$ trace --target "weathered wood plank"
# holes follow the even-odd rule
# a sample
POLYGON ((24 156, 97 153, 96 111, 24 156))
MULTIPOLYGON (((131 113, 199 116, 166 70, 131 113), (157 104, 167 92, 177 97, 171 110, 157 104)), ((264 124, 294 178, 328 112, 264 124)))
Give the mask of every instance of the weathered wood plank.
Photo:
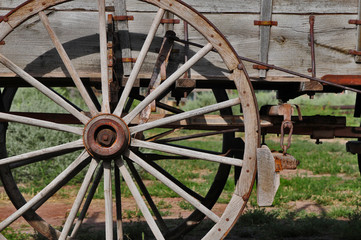
MULTIPOLYGON (((348 20, 357 17, 356 13, 352 15, 316 15, 315 26, 316 60, 318 77, 328 74, 357 74, 360 70, 360 66, 354 62, 353 58, 347 51, 356 47, 356 26, 348 24, 348 20)), ((99 77, 99 54, 97 20, 97 12, 84 12, 60 11, 50 13, 49 18, 51 24, 81 77, 99 77)), ((5 38, 6 45, 0 47, 0 51, 18 65, 33 73, 37 76, 68 76, 58 55, 38 18, 34 17, 5 38)), ((269 63, 294 70, 303 73, 307 73, 307 69, 311 66, 310 51, 308 44, 309 20, 307 15, 273 14, 273 20, 278 21, 278 26, 272 28, 269 55, 269 63)), ((252 22, 259 17, 254 14, 230 14, 206 14, 207 18, 219 28, 240 55, 255 59, 259 58, 259 29, 252 22), (235 21, 240 24, 228 24, 235 21)), ((148 31, 154 15, 148 12, 128 12, 128 15, 133 15, 135 19, 129 23, 132 57, 136 58, 148 31)), ((224 76, 228 74, 220 57, 215 53, 210 53, 190 70, 194 78, 204 78, 208 76, 224 76)), ((164 26, 161 25, 151 46, 144 65, 141 70, 141 75, 148 74, 150 77, 165 31, 164 26)), ((174 46, 175 51, 171 54, 168 69, 170 73, 184 62, 184 45, 176 42, 174 46)), ((190 27, 189 32, 190 41, 205 45, 206 41, 194 28, 190 27)), ((279 77, 288 81, 285 74, 270 69, 268 73, 268 79, 274 81, 279 77)), ((179 38, 183 38, 183 27, 182 23, 174 25, 174 30, 179 38)), ((247 69, 252 77, 258 77, 258 71, 251 68, 252 64, 246 64, 247 69)), ((13 74, 0 66, 0 74, 8 76, 13 74)), ((200 49, 194 47, 190 47, 190 57, 200 49)), ((6 26, 0 25, 0 29, 6 26)), ((0 11, 1 14, 7 11, 0 11)))
MULTIPOLYGON (((93 11, 98 9, 97 6, 97 1, 91 0, 75 0, 70 2, 66 3, 53 7, 53 9, 65 10, 82 11, 93 11)), ((26 1, 27 0, 2 0, 0 3, 0 10, 10 9, 15 8, 26 1)), ((106 0, 106 6, 113 6, 114 4, 114 0, 106 0)))
MULTIPOLYGON (((274 0, 274 6, 273 13, 290 13, 303 14, 318 13, 322 14, 327 13, 357 13, 357 0, 320 0, 316 1, 312 0, 301 1, 297 0, 274 0)), ((260 0, 226 0, 222 1, 216 0, 205 0, 201 1, 197 0, 183 0, 188 4, 203 13, 254 13, 258 14, 260 11, 260 0)), ((149 6, 139 1, 127 0, 127 4, 129 11, 143 11, 150 10, 149 6)))
MULTIPOLYGON (((271 31, 271 26, 260 26, 260 55, 259 59, 261 62, 268 63, 268 58, 269 46, 271 31)), ((273 0, 262 0, 261 3, 261 8, 260 21, 271 21, 272 19, 272 4, 273 0)), ((259 73, 260 78, 265 78, 268 71, 264 70, 260 70, 259 73)))

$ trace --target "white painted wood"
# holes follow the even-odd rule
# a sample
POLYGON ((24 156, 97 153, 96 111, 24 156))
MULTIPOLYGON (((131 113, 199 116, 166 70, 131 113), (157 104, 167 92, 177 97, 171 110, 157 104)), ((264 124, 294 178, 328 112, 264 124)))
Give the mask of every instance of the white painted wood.
POLYGON ((73 162, 60 174, 50 183, 30 200, 24 205, 7 218, 0 223, 0 232, 4 229, 17 219, 28 210, 32 208, 35 205, 42 201, 44 197, 45 197, 55 189, 57 189, 66 177, 68 177, 70 173, 84 161, 89 158, 89 154, 85 151, 84 150, 77 159, 73 162))
POLYGON ((0 233, 0 240, 7 240, 4 236, 0 233))
MULTIPOLYGON (((271 31, 271 26, 259 26, 260 36, 260 55, 259 59, 261 62, 268 63, 268 58, 269 46, 271 31)), ((260 21, 271 21, 272 19, 272 4, 273 0, 261 0, 261 6, 260 21)), ((265 70, 260 70, 258 75, 262 78, 266 78, 267 71, 265 70)))
POLYGON ((257 167, 258 171, 257 172, 258 176, 257 181, 257 202, 259 206, 264 207, 268 206, 272 206, 278 188, 280 184, 280 174, 276 172, 275 165, 275 160, 270 150, 267 146, 263 145, 262 148, 257 148, 257 167))
POLYGON ((115 165, 114 172, 115 184, 115 188, 116 208, 116 224, 117 234, 116 239, 118 240, 122 240, 124 239, 123 235, 123 230, 122 211, 121 190, 121 180, 119 168, 115 165))
POLYGON ((67 132, 72 133, 79 135, 83 135, 83 129, 79 127, 75 127, 62 124, 59 124, 47 121, 26 117, 0 112, 0 119, 7 121, 20 123, 28 125, 40 127, 55 130, 67 132))
POLYGON ((107 44, 106 20, 105 7, 105 0, 98 0, 99 22, 99 35, 100 55, 101 77, 102 99, 102 113, 110 113, 110 94, 109 90, 108 67, 107 44))
POLYGON ((85 176, 82 184, 79 190, 76 198, 74 201, 71 211, 70 211, 62 230, 59 240, 65 240, 68 236, 70 229, 72 226, 78 212, 82 203, 89 186, 92 179, 94 173, 98 165, 98 161, 94 159, 92 159, 87 172, 85 176))
POLYGON ((84 148, 83 141, 84 140, 80 139, 79 140, 72 142, 56 146, 30 152, 10 157, 4 158, 0 160, 0 166, 9 164, 13 163, 17 163, 33 158, 39 158, 50 155, 56 155, 54 156, 60 155, 78 150, 84 148))
POLYGON ((227 157, 211 154, 185 149, 183 148, 166 145, 150 142, 143 141, 135 139, 132 139, 131 144, 131 146, 136 147, 144 148, 148 149, 155 150, 187 157, 215 162, 221 163, 224 164, 232 165, 241 167, 242 165, 242 160, 240 159, 233 158, 227 157))
POLYGON ((109 161, 105 161, 103 162, 104 170, 104 192, 105 212, 105 232, 106 240, 113 240, 113 213, 112 208, 113 210, 112 191, 111 170, 111 162, 109 161))
POLYGON ((126 101, 132 88, 137 77, 139 73, 140 69, 149 50, 149 48, 156 33, 159 26, 161 20, 164 14, 164 10, 163 9, 159 9, 156 16, 155 17, 146 39, 140 52, 137 58, 136 62, 130 75, 127 81, 127 83, 122 93, 122 95, 116 108, 113 113, 115 115, 119 116, 121 115, 126 101))
POLYGON ((3 55, 0 52, 0 62, 5 66, 18 75, 30 84, 36 88, 60 106, 62 107, 78 119, 83 123, 85 124, 88 122, 89 118, 80 112, 48 88, 19 67, 8 59, 3 55))
POLYGON ((68 71, 72 78, 74 83, 78 89, 84 101, 88 107, 93 117, 97 115, 98 113, 97 109, 94 103, 90 97, 81 80, 77 72, 68 55, 65 50, 56 34, 50 25, 50 23, 46 14, 42 11, 40 13, 39 11, 39 16, 51 39, 61 58, 68 71))
POLYGON ((84 203, 82 210, 76 222, 72 231, 71 236, 70 238, 74 238, 79 230, 82 223, 85 217, 90 205, 93 198, 96 192, 98 186, 103 175, 103 166, 102 164, 99 168, 97 173, 92 184, 92 185, 91 189, 90 189, 85 202, 84 203))
MULTIPOLYGON (((132 55, 130 43, 130 37, 129 32, 128 21, 116 21, 115 24, 115 28, 118 32, 119 42, 120 46, 121 56, 117 56, 117 57, 128 58, 132 58, 132 55)), ((128 15, 127 11, 126 2, 125 0, 118 0, 114 2, 115 11, 115 15, 118 16, 124 16, 128 15)), ((123 62, 123 74, 127 76, 129 76, 131 72, 133 63, 129 62, 123 62)))
POLYGON ((161 94, 167 89, 179 78, 190 68, 204 56, 210 51, 211 51, 213 47, 212 44, 209 43, 205 46, 199 51, 183 65, 168 78, 157 88, 153 91, 139 104, 127 115, 122 119, 127 123, 130 123, 141 111, 161 94))
POLYGON ((135 184, 131 176, 125 166, 122 160, 118 159, 117 161, 116 159, 116 164, 118 167, 125 181, 135 200, 138 206, 146 220, 149 226, 157 240, 160 240, 165 239, 163 235, 158 227, 155 222, 149 210, 144 201, 135 184))
POLYGON ((127 150, 124 154, 125 156, 129 158, 155 177, 162 182, 171 189, 187 201, 200 211, 203 213, 210 219, 214 222, 218 222, 220 219, 217 215, 199 202, 193 197, 191 196, 183 190, 177 185, 171 181, 143 160, 131 151, 127 150))
POLYGON ((139 125, 138 126, 130 127, 130 131, 133 135, 134 134, 138 132, 147 130, 152 128, 159 127, 166 124, 190 118, 196 116, 202 115, 223 109, 229 107, 234 106, 241 103, 241 100, 238 98, 234 98, 236 99, 233 99, 211 105, 197 109, 181 113, 172 115, 168 117, 160 119, 139 125))
MULTIPOLYGON (((93 0, 85 0, 77 1, 79 0, 75 0, 67 3, 64 3, 60 5, 52 7, 52 9, 56 10, 69 11, 97 11, 97 2, 93 0)), ((2 0, 0 3, 0 9, 9 9, 14 8, 24 3, 24 0, 2 0)), ((106 0, 106 6, 112 6, 114 1, 115 0, 106 0)))

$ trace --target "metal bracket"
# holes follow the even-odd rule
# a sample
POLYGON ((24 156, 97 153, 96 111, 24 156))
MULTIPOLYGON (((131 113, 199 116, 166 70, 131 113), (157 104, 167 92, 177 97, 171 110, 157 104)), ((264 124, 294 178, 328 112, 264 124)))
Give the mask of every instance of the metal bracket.
POLYGON ((5 45, 5 41, 0 41, 0 45, 5 45))
POLYGON ((9 21, 7 20, 9 20, 7 16, 0 16, 0 22, 4 22, 2 21, 7 22, 9 21))
POLYGON ((113 20, 116 21, 129 21, 134 20, 134 16, 130 16, 125 15, 121 16, 113 16, 113 20))
POLYGON ((270 70, 273 68, 265 66, 261 65, 253 65, 253 69, 260 70, 270 70))
POLYGON ((278 22, 276 21, 264 21, 254 20, 254 25, 259 26, 278 26, 278 22))
POLYGON ((361 20, 356 19, 352 19, 347 22, 350 24, 361 25, 361 20))
POLYGON ((135 63, 137 59, 135 58, 122 58, 122 62, 125 63, 135 63))
POLYGON ((178 19, 162 19, 160 23, 165 24, 179 24, 180 22, 180 20, 178 19))

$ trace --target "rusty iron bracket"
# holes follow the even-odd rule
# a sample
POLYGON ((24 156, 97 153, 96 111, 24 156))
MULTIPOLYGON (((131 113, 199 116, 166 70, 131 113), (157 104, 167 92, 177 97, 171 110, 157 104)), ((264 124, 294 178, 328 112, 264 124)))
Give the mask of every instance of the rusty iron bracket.
POLYGON ((123 58, 121 59, 123 63, 132 62, 130 63, 135 63, 137 59, 138 58, 123 58))
POLYGON ((160 23, 165 24, 179 24, 180 22, 180 20, 178 19, 162 19, 160 23))
POLYGON ((266 21, 254 20, 254 25, 257 26, 278 26, 278 21, 266 21))
POLYGON ((253 65, 253 69, 260 70, 270 70, 274 68, 270 67, 261 65, 255 65, 257 64, 253 65))
POLYGON ((0 45, 5 45, 5 41, 0 41, 0 45))
POLYGON ((134 16, 130 16, 125 15, 121 16, 113 16, 113 20, 116 21, 130 21, 134 20, 134 16))
POLYGON ((349 50, 349 54, 357 56, 361 56, 361 51, 353 50, 349 50))
POLYGON ((356 19, 352 19, 347 22, 350 24, 361 25, 361 20, 356 19))
POLYGON ((8 22, 8 20, 9 20, 7 16, 0 16, 0 22, 5 21, 3 22, 8 22))
POLYGON ((314 30, 315 16, 310 16, 309 18, 310 28, 310 32, 309 45, 311 48, 311 60, 312 66, 308 71, 312 73, 312 77, 316 77, 316 69, 315 52, 315 47, 314 34, 314 30))
MULTIPOLYGON (((293 130, 292 113, 293 115, 294 110, 292 104, 286 104, 288 103, 276 106, 264 106, 264 108, 260 110, 262 111, 260 112, 265 112, 267 115, 272 116, 283 116, 283 120, 281 125, 280 134, 281 132, 280 141, 280 145, 283 151, 283 154, 286 154, 291 145, 293 130), (288 137, 286 146, 284 143, 285 129, 289 129, 288 137)), ((302 117, 300 109, 298 105, 294 105, 297 111, 299 120, 302 121, 302 117)))

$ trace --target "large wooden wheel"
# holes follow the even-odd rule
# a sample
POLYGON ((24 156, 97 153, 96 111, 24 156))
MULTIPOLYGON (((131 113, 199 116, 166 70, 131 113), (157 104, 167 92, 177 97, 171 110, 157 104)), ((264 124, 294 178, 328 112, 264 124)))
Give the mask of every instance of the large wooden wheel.
MULTIPOLYGON (((109 79, 105 6, 105 0, 98 0, 99 28, 101 104, 97 102, 89 86, 82 81, 51 25, 45 10, 59 4, 70 1, 63 0, 43 1, 29 0, 8 14, 0 22, 0 41, 4 40, 19 26, 35 15, 39 16, 87 108, 83 111, 38 80, 31 70, 21 68, 17 64, 0 52, 0 62, 6 67, 61 107, 80 123, 75 126, 68 121, 55 123, 49 120, 40 120, 34 115, 21 115, 9 113, 11 101, 16 90, 12 88, 6 88, 2 94, 3 100, 0 118, 6 121, 75 134, 79 139, 67 143, 5 158, 0 160, 0 173, 5 189, 17 210, 0 224, 0 232, 22 215, 37 231, 50 239, 66 239, 69 235, 86 194, 87 198, 82 211, 72 231, 72 236, 76 233, 101 177, 104 176, 105 230, 107 239, 113 239, 112 181, 111 168, 115 168, 115 178, 117 218, 120 223, 120 175, 127 185, 137 204, 156 239, 177 237, 190 229, 189 222, 200 222, 205 216, 215 223, 202 239, 221 239, 227 234, 243 210, 251 193, 256 173, 256 150, 259 145, 259 122, 257 106, 251 85, 246 72, 232 47, 214 26, 196 11, 181 1, 171 0, 154 0, 142 1, 156 6, 158 9, 134 66, 116 104, 112 108, 111 89, 109 79), (172 73, 155 89, 144 96, 134 96, 133 88, 164 14, 167 11, 173 13, 194 27, 204 38, 205 43, 191 58, 172 73), (186 123, 193 118, 202 117, 209 113, 219 112, 223 115, 231 115, 232 106, 241 106, 243 115, 244 146, 238 146, 244 149, 243 157, 220 155, 208 149, 201 149, 169 144, 174 140, 158 141, 160 134, 154 134, 164 128, 172 129, 166 133, 181 128, 199 129, 186 123), (222 59, 229 72, 229 79, 233 81, 237 90, 235 95, 229 99, 224 89, 213 89, 217 103, 187 111, 183 111, 160 103, 160 99, 168 92, 172 85, 211 51, 215 51, 222 59), (29 201, 25 200, 12 173, 14 168, 27 165, 79 150, 83 150, 79 156, 48 185, 29 201), (142 180, 139 170, 146 171, 192 205, 197 210, 175 229, 169 229, 154 205, 151 194, 142 180), (158 162, 169 161, 170 157, 180 162, 195 159, 212 162, 220 166, 207 195, 202 196, 171 175, 166 169, 162 168, 158 162), (56 231, 34 211, 39 207, 83 169, 87 169, 84 179, 75 201, 61 232, 56 231), (231 166, 242 167, 235 191, 222 215, 216 215, 212 209, 220 195, 231 166), (160 107, 174 113, 161 118, 151 118, 146 111, 155 100, 160 107), (131 110, 131 102, 137 98, 141 101, 131 110), (144 197, 155 216, 155 220, 143 198, 144 197), (138 115, 148 115, 145 120, 138 115)), ((189 130, 181 139, 185 140, 214 134, 223 135, 223 152, 231 147, 235 134, 220 131, 198 135, 189 130)), ((5 148, 5 133, 7 123, 2 123, 2 148, 5 148)), ((121 224, 117 225, 118 234, 121 234, 121 224)))

